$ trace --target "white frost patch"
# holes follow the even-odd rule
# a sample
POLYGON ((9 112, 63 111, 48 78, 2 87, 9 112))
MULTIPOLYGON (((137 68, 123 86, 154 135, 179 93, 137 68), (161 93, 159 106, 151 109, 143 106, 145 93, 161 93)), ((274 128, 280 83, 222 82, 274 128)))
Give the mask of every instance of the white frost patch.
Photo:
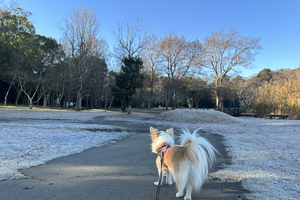
POLYGON ((173 111, 164 112, 154 117, 153 120, 161 121, 165 121, 181 123, 191 123, 196 124, 194 123, 205 124, 222 124, 235 123, 239 123, 243 121, 243 120, 230 116, 224 113, 219 111, 207 110, 171 110, 173 111))
POLYGON ((79 111, 70 110, 66 111, 66 110, 41 109, 37 109, 13 108, 14 109, 6 108, 1 108, 0 111, 0 118, 6 118, 27 119, 53 119, 66 120, 79 121, 91 119, 96 116, 103 115, 107 116, 112 115, 121 115, 121 113, 111 112, 109 111, 105 112, 97 110, 91 110, 83 111, 77 112, 79 111))
POLYGON ((207 129, 224 135, 233 164, 213 174, 213 176, 223 178, 235 178, 242 179, 242 183, 244 188, 252 192, 246 196, 250 199, 299 199, 300 193, 300 121, 286 120, 276 120, 245 118, 245 123, 236 126, 220 125, 214 128, 205 126, 201 126, 207 129))
MULTIPOLYGON (((225 114, 220 114, 216 111, 201 111, 196 116, 193 110, 189 116, 188 110, 179 110, 162 113, 166 117, 156 117, 152 119, 159 119, 159 125, 165 121, 177 122, 175 121, 186 122, 182 125, 195 128, 199 127, 203 130, 209 133, 218 133, 225 137, 227 148, 232 159, 232 165, 227 166, 223 169, 211 174, 212 177, 241 179, 244 188, 252 192, 246 195, 248 199, 299 199, 300 195, 300 120, 277 120, 250 118, 234 118, 240 122, 232 121, 232 117, 225 114), (217 113, 218 117, 215 116, 217 113)), ((180 124, 175 125, 180 126, 180 124)))
POLYGON ((71 123, 60 121, 39 120, 38 123, 33 120, 17 120, 7 121, 8 118, 14 119, 17 118, 37 118, 68 119, 70 118, 87 119, 97 115, 87 114, 83 112, 53 112, 55 111, 46 112, 42 115, 43 112, 23 110, 6 112, 1 109, 0 112, 0 140, 0 181, 9 179, 22 178, 23 176, 18 170, 45 163, 47 161, 60 157, 81 152, 86 149, 112 143, 128 136, 129 132, 123 131, 123 127, 76 123, 71 123))

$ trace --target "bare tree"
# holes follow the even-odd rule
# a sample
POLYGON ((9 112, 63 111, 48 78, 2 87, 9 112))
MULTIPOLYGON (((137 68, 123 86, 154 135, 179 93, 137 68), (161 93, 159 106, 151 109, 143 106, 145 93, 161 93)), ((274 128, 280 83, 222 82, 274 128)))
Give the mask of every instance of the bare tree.
MULTIPOLYGON (((167 95, 166 110, 168 107, 170 85, 175 86, 175 81, 183 78, 189 71, 192 67, 197 65, 198 63, 202 47, 198 40, 192 41, 186 41, 183 36, 179 37, 178 35, 170 33, 161 39, 160 43, 160 47, 159 51, 163 58, 163 61, 165 66, 164 71, 167 76, 167 95)), ((173 101, 173 107, 175 106, 174 103, 176 100, 176 92, 175 90, 173 101)))
POLYGON ((129 58, 134 56, 138 54, 142 51, 146 44, 149 38, 147 28, 143 26, 142 20, 141 20, 137 18, 134 22, 129 22, 126 18, 126 21, 124 22, 119 21, 116 28, 111 30, 115 38, 116 44, 114 48, 115 55, 114 55, 120 62, 125 56, 129 58))
POLYGON ((148 42, 145 47, 143 54, 143 59, 145 74, 148 74, 148 76, 144 76, 149 79, 150 87, 150 95, 148 104, 148 108, 150 108, 150 104, 153 97, 154 87, 155 78, 162 70, 162 61, 161 54, 159 50, 159 42, 158 38, 154 35, 153 35, 149 38, 148 42))
POLYGON ((96 12, 92 9, 88 10, 82 7, 77 11, 73 10, 69 17, 69 19, 65 19, 61 25, 60 23, 60 28, 62 36, 68 45, 68 51, 71 56, 74 60, 75 64, 77 67, 78 74, 77 78, 78 82, 77 83, 78 85, 76 103, 76 109, 77 111, 81 110, 82 96, 83 71, 85 61, 87 56, 90 52, 97 38, 99 31, 100 23, 97 19, 96 12))
POLYGON ((204 40, 202 58, 202 66, 208 68, 212 73, 212 77, 215 82, 214 88, 216 99, 216 107, 218 107, 219 101, 219 95, 224 77, 231 71, 235 71, 239 67, 249 67, 252 62, 261 49, 260 43, 260 38, 252 38, 251 36, 243 37, 239 35, 237 29, 230 28, 229 33, 225 33, 223 29, 218 32, 213 33, 209 36, 207 36, 204 40))

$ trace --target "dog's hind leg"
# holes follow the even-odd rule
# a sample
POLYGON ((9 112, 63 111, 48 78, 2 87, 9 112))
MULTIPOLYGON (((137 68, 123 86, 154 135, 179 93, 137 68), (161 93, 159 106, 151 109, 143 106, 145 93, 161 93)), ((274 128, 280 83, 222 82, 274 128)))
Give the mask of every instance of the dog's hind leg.
POLYGON ((189 172, 190 168, 188 164, 186 163, 182 163, 177 167, 178 168, 174 170, 173 174, 174 180, 176 183, 178 191, 176 194, 177 199, 178 198, 183 197, 184 193, 184 189, 185 189, 189 181, 189 172))
POLYGON ((186 194, 184 198, 184 200, 191 200, 191 196, 193 187, 188 183, 187 187, 186 188, 186 194))
POLYGON ((166 184, 171 185, 172 185, 173 181, 172 174, 169 170, 166 177, 166 184))
POLYGON ((186 186, 188 176, 185 175, 185 173, 181 174, 174 174, 174 179, 176 183, 178 192, 176 193, 176 197, 178 198, 183 197, 184 193, 184 190, 186 186))

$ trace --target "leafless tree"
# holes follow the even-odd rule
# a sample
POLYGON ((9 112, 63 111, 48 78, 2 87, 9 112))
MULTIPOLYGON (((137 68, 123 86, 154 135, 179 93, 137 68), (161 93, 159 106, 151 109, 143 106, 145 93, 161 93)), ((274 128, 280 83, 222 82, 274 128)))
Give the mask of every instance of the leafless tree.
POLYGON ((158 36, 153 35, 149 38, 148 42, 145 47, 143 54, 144 72, 146 74, 145 78, 149 80, 150 86, 150 95, 148 104, 148 108, 150 108, 150 104, 153 97, 154 88, 155 82, 155 78, 157 78, 157 75, 161 73, 162 71, 162 60, 161 55, 159 49, 159 41, 157 37, 158 36))
POLYGON ((231 71, 235 70, 239 67, 249 67, 252 62, 261 49, 260 38, 254 38, 250 36, 245 37, 239 36, 237 29, 230 28, 229 32, 225 33, 223 28, 218 32, 213 33, 209 36, 204 39, 202 57, 202 65, 208 69, 212 72, 212 77, 215 83, 214 89, 216 98, 216 107, 218 107, 219 101, 219 95, 224 77, 231 71))
POLYGON ((126 19, 126 21, 124 22, 119 21, 117 25, 118 26, 111 30, 115 38, 116 44, 114 48, 114 53, 115 51, 114 57, 118 59, 120 62, 125 56, 128 57, 132 57, 139 54, 142 51, 146 44, 148 40, 149 36, 147 28, 143 26, 142 20, 138 18, 134 20, 136 21, 131 22, 126 19))
MULTIPOLYGON (((163 58, 164 66, 164 72, 167 76, 168 83, 167 90, 167 103, 166 107, 168 110, 168 106, 170 85, 175 86, 175 80, 179 80, 183 78, 189 71, 192 67, 198 65, 198 63, 202 47, 198 40, 192 41, 187 41, 182 35, 181 37, 176 34, 171 33, 164 36, 166 37, 161 38, 160 45, 160 50, 159 48, 160 53, 163 58)), ((174 103, 176 100, 176 92, 174 92, 173 107, 175 106, 174 103)))
POLYGON ((81 108, 82 98, 82 93, 83 73, 84 65, 87 55, 90 53, 99 33, 100 23, 97 19, 96 13, 94 9, 87 10, 83 7, 76 11, 74 10, 70 13, 69 19, 65 19, 60 25, 60 29, 62 34, 62 36, 67 43, 68 47, 68 52, 74 60, 76 67, 77 65, 78 77, 77 75, 78 81, 77 83, 78 85, 76 103, 76 109, 78 112, 81 108))

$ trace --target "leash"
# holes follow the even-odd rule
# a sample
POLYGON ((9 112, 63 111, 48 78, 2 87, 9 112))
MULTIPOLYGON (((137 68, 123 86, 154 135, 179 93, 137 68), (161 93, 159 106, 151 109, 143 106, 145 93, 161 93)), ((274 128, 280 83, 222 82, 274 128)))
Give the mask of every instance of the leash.
POLYGON ((158 188, 157 186, 156 200, 159 200, 159 196, 161 184, 163 173, 162 175, 163 168, 162 170, 163 160, 163 156, 161 156, 161 169, 159 179, 158 188))
POLYGON ((156 198, 156 200, 159 200, 159 196, 162 179, 163 173, 163 169, 162 169, 164 161, 164 152, 170 147, 168 146, 163 146, 163 147, 159 149, 159 153, 157 155, 161 157, 161 169, 159 177, 159 181, 157 189, 156 198))

